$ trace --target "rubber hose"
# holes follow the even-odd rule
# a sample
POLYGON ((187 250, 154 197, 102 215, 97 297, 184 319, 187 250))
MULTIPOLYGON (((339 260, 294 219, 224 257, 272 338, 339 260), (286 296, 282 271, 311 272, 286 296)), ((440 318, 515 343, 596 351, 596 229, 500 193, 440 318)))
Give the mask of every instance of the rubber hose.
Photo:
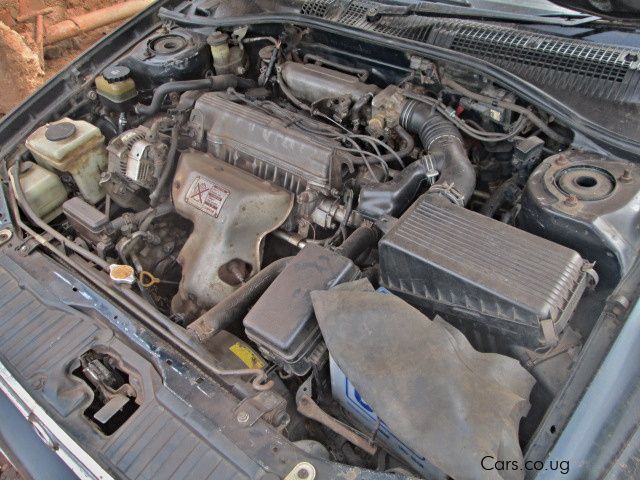
POLYGON ((377 230, 368 226, 362 225, 352 232, 347 238, 334 252, 338 254, 354 261, 363 253, 376 246, 379 238, 377 230))
POLYGON ((150 105, 138 104, 134 107, 137 114, 149 116, 155 114, 160 111, 165 98, 167 94, 177 92, 184 92, 192 90, 224 90, 228 88, 250 88, 256 84, 251 80, 238 77, 232 74, 224 74, 203 79, 179 81, 165 83, 156 88, 153 95, 150 105))
POLYGON ((266 290, 287 265, 292 257, 284 257, 273 262, 263 269, 232 293, 187 326, 187 330, 200 341, 204 342, 216 333, 227 328, 231 325, 238 323, 250 308, 266 290))
POLYGON ((168 181, 176 161, 178 145, 178 139, 180 128, 182 124, 178 120, 172 128, 169 150, 167 154, 166 160, 156 186, 149 195, 149 202, 152 207, 156 207, 158 203, 163 190, 168 181))
POLYGON ((435 112, 431 106, 411 100, 403 106, 400 116, 400 124, 411 133, 417 134, 424 148, 431 157, 435 168, 439 173, 438 179, 428 192, 443 195, 455 203, 466 205, 471 197, 476 186, 476 173, 469 159, 460 133, 455 126, 439 113, 435 112))
POLYGON ((508 194, 515 188, 517 188, 517 177, 511 177, 496 188, 481 209, 480 213, 489 217, 493 217, 498 209, 502 206, 508 194))
POLYGON ((422 184, 427 178, 428 169, 422 160, 418 160, 399 172, 389 181, 382 183, 369 184, 362 187, 360 191, 357 210, 368 218, 379 218, 383 216, 390 216, 395 217, 402 213, 408 206, 418 193, 422 184))

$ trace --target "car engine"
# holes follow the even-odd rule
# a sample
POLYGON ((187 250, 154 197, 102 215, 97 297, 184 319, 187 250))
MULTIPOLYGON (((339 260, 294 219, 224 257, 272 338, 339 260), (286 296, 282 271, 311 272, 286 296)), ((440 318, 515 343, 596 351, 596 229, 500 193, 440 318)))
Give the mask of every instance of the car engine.
POLYGON ((31 132, 10 169, 15 199, 33 227, 104 274, 105 281, 136 293, 148 308, 166 317, 215 362, 229 391, 260 412, 260 417, 305 451, 351 465, 434 478, 485 478, 471 457, 522 458, 522 450, 565 380, 593 325, 586 313, 604 300, 629 267, 639 245, 640 168, 634 163, 590 150, 577 142, 571 127, 493 79, 455 65, 390 50, 385 58, 358 56, 307 29, 264 25, 193 29, 166 24, 91 79, 84 103, 31 132))

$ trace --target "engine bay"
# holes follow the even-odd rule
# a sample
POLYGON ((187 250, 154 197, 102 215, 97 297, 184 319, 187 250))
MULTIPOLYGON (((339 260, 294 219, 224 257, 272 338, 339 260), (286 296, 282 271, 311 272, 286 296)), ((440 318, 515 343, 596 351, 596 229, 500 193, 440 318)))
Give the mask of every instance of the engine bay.
MULTIPOLYGON (((227 28, 189 28, 166 24, 91 79, 83 101, 31 132, 13 157, 9 173, 16 204, 28 220, 29 228, 106 273, 105 280, 129 289, 212 356, 224 387, 287 439, 312 456, 374 470, 433 478, 481 478, 486 474, 476 460, 484 455, 521 460, 547 409, 562 388, 609 295, 630 267, 639 247, 640 166, 584 145, 569 125, 486 76, 451 62, 437 62, 390 48, 345 48, 332 35, 294 26, 244 25, 227 28)), ((108 362, 94 352, 83 362, 104 369, 108 362)), ((92 382, 94 390, 110 398, 101 382, 92 382)), ((127 395, 131 405, 141 396, 127 395)))

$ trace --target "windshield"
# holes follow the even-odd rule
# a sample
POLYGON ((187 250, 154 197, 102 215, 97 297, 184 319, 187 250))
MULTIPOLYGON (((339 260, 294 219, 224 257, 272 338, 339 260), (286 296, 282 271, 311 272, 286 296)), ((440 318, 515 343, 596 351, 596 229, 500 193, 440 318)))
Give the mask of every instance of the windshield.
MULTIPOLYGON (((562 15, 569 16, 584 13, 614 17, 622 19, 636 18, 640 12, 640 1, 636 0, 531 0, 524 2, 515 2, 511 0, 432 0, 430 1, 474 8, 475 9, 494 11, 503 13, 522 14, 544 16, 553 16, 562 15)), ((423 0, 406 0, 402 3, 420 4, 423 0)))
POLYGON ((504 12, 546 16, 547 15, 571 15, 579 12, 558 5, 550 1, 544 0, 529 0, 526 2, 514 2, 511 0, 467 0, 467 4, 474 8, 489 10, 498 10, 504 12))

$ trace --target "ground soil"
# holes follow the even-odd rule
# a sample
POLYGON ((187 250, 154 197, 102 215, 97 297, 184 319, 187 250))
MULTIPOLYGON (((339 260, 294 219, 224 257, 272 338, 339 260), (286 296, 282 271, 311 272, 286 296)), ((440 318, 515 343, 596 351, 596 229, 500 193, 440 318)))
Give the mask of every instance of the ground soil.
POLYGON ((45 25, 52 24, 74 16, 121 2, 122 0, 0 0, 0 117, 10 111, 31 93, 86 49, 116 28, 118 24, 110 25, 45 48, 43 62, 37 55, 33 36, 35 24, 31 21, 19 23, 16 19, 27 12, 35 11, 48 7, 53 8, 53 12, 45 17, 45 25))

